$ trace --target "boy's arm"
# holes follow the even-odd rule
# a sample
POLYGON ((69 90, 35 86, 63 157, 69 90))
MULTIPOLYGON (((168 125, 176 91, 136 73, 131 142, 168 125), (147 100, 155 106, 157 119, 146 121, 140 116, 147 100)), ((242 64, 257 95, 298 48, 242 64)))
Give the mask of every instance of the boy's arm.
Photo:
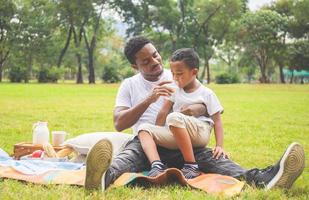
POLYGON ((169 88, 164 85, 171 82, 169 81, 163 81, 157 85, 143 101, 136 105, 133 105, 133 107, 129 107, 123 106, 115 107, 114 112, 114 125, 116 130, 119 131, 129 128, 136 123, 139 119, 152 103, 156 102, 159 97, 162 96, 169 96, 171 95, 173 91, 169 88))
POLYGON ((214 122, 214 129, 216 141, 216 145, 214 149, 213 150, 213 157, 217 159, 219 159, 220 156, 223 155, 223 157, 226 157, 226 154, 223 148, 223 127, 222 123, 221 116, 220 112, 218 112, 211 116, 211 117, 214 122))
POLYGON ((156 121, 156 125, 160 126, 164 126, 166 121, 166 118, 172 108, 173 104, 173 102, 168 100, 165 100, 165 101, 162 107, 157 116, 156 121))
POLYGON ((183 114, 190 116, 198 117, 201 116, 209 116, 207 110, 206 105, 202 103, 198 104, 194 104, 183 107, 180 112, 183 114))

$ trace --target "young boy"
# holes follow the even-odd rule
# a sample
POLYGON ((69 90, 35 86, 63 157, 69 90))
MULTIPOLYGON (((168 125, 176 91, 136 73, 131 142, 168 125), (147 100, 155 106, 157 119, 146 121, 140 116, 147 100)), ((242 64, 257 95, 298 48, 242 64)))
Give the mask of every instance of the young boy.
POLYGON ((173 76, 174 81, 178 86, 170 98, 166 100, 157 117, 156 124, 157 126, 149 124, 142 124, 138 129, 138 135, 143 149, 147 157, 151 164, 151 169, 148 176, 157 176, 165 170, 166 166, 161 162, 156 145, 162 146, 169 149, 180 149, 184 159, 185 163, 181 170, 186 179, 191 179, 201 175, 193 153, 193 147, 205 147, 209 142, 211 131, 214 125, 216 140, 216 146, 214 149, 214 154, 217 159, 222 154, 225 156, 223 148, 223 129, 220 115, 224 110, 213 91, 203 86, 196 78, 199 66, 199 59, 198 54, 192 49, 188 48, 184 48, 175 51, 170 60, 170 66, 173 76), (199 103, 205 104, 210 117, 202 116, 196 117, 182 114, 181 112, 186 106, 199 103), (164 127, 165 122, 168 127, 164 127), (174 112, 170 113, 171 109, 174 112))

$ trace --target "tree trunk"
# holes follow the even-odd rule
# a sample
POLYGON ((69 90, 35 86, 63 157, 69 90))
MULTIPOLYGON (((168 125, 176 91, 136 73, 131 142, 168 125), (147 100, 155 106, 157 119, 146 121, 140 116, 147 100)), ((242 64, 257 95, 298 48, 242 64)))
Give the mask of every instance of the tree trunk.
POLYGON ((28 54, 28 64, 27 66, 25 80, 24 79, 25 83, 28 83, 31 78, 32 68, 33 61, 32 54, 31 52, 29 56, 28 54))
POLYGON ((2 75, 4 67, 4 63, 8 57, 8 56, 10 52, 11 51, 7 51, 5 54, 2 50, 0 54, 1 57, 0 58, 0 82, 2 82, 2 78, 3 74, 2 75))
POLYGON ((59 68, 61 66, 62 60, 69 46, 71 38, 72 32, 72 24, 69 29, 69 30, 66 42, 64 47, 61 51, 57 62, 57 67, 59 68))
MULTIPOLYGON (((76 82, 77 84, 81 84, 83 83, 82 70, 82 57, 80 53, 76 53, 75 56, 76 54, 78 68, 77 73, 77 78, 76 82)), ((80 31, 78 37, 74 27, 72 29, 73 34, 74 38, 75 46, 78 50, 79 49, 82 37, 83 31, 83 25, 80 29, 80 31)))
POLYGON ((104 7, 103 5, 104 5, 106 1, 104 0, 102 0, 101 3, 101 9, 99 14, 96 19, 95 24, 93 35, 89 46, 85 30, 83 28, 83 34, 86 45, 88 52, 88 70, 89 74, 88 78, 89 84, 94 84, 95 82, 95 78, 94 59, 94 54, 96 46, 96 39, 99 28, 101 18, 104 7))
POLYGON ((90 53, 89 51, 88 61, 89 59, 88 67, 89 65, 88 69, 89 67, 89 84, 95 84, 95 71, 93 61, 93 51, 92 51, 90 53))
POLYGON ((268 81, 267 80, 266 71, 264 66, 262 66, 260 67, 261 71, 260 83, 267 83, 268 81))
POLYGON ((78 53, 76 53, 77 62, 78 66, 77 77, 76 83, 78 84, 82 84, 83 83, 82 70, 81 55, 78 53))
POLYGON ((91 41, 91 44, 89 45, 87 37, 85 31, 84 32, 84 38, 86 45, 86 46, 88 53, 88 71, 89 75, 88 76, 88 80, 89 84, 95 84, 95 72, 93 59, 94 55, 94 51, 96 44, 96 31, 94 34, 91 41))
POLYGON ((209 61, 207 60, 205 60, 205 64, 207 72, 207 84, 210 84, 211 80, 210 78, 210 74, 209 61))
POLYGON ((4 63, 0 62, 0 82, 2 82, 2 76, 3 68, 3 64, 4 63))
POLYGON ((282 62, 280 60, 278 63, 279 66, 280 78, 281 83, 285 83, 285 81, 283 71, 283 67, 284 67, 282 62))
POLYGON ((294 83, 293 82, 294 76, 294 70, 292 70, 292 74, 290 80, 290 84, 294 83))
POLYGON ((260 80, 259 78, 260 83, 268 83, 267 75, 266 74, 267 60, 266 56, 262 53, 260 53, 260 54, 256 56, 256 59, 259 65, 261 74, 260 80))
POLYGON ((204 58, 204 63, 205 61, 204 66, 204 68, 203 66, 202 72, 199 79, 203 82, 204 78, 205 80, 205 74, 207 70, 207 84, 211 83, 210 82, 210 73, 209 64, 209 60, 208 60, 209 58, 206 53, 204 49, 204 54, 203 52, 204 58))

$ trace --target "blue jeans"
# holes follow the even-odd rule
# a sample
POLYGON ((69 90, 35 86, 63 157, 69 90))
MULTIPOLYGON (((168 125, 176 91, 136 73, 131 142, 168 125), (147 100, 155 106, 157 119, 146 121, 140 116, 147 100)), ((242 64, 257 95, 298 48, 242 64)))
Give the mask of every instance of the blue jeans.
MULTIPOLYGON (((150 170, 150 164, 143 150, 140 142, 137 136, 135 138, 127 143, 123 151, 116 156, 108 170, 106 171, 105 180, 105 188, 106 188, 125 172, 140 172, 150 170)), ((246 175, 247 171, 237 164, 230 160, 225 158, 221 157, 217 160, 212 157, 212 149, 208 148, 194 148, 195 157, 201 171, 205 173, 215 173, 223 175, 227 175, 239 179, 246 179, 246 175)), ((158 146, 158 151, 161 159, 163 163, 170 167, 182 168, 184 162, 182 154, 179 150, 172 150, 164 148, 158 146)))

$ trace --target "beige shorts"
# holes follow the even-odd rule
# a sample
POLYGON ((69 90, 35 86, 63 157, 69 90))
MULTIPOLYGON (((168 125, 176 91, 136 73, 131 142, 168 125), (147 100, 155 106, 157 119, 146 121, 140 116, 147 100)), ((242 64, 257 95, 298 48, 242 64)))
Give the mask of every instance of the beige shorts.
POLYGON ((167 127, 152 125, 154 124, 141 124, 138 129, 138 133, 145 131, 149 133, 153 138, 156 144, 163 147, 170 149, 178 149, 178 146, 172 132, 170 131, 168 127, 172 126, 180 128, 186 128, 190 137, 193 147, 205 147, 209 143, 212 126, 210 123, 202 121, 194 117, 185 115, 177 112, 173 112, 168 115, 166 121, 167 127))

